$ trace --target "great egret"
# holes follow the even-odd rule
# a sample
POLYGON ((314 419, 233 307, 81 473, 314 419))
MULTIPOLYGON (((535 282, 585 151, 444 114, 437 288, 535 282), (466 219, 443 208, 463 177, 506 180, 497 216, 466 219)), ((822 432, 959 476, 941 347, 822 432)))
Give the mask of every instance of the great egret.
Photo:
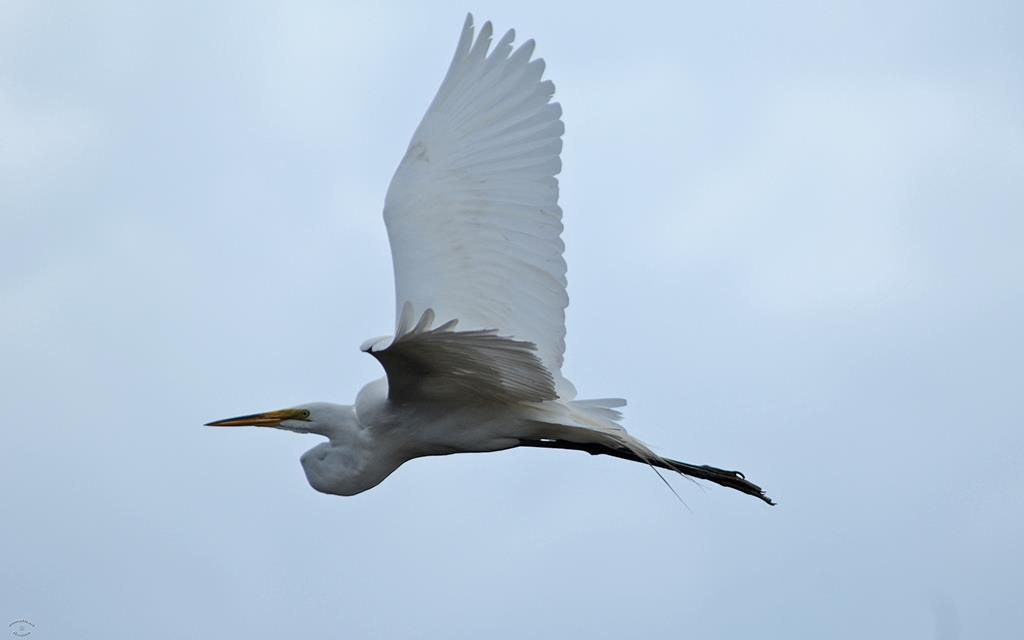
POLYGON ((416 131, 388 189, 383 212, 392 250, 396 289, 396 327, 394 336, 367 340, 361 348, 382 363, 387 377, 370 383, 359 392, 354 406, 318 403, 211 422, 209 426, 260 426, 321 435, 328 439, 300 457, 308 482, 319 492, 350 496, 374 487, 406 461, 417 457, 503 450, 522 446, 577 450, 630 460, 721 484, 774 504, 739 472, 678 462, 658 455, 620 426, 622 399, 575 400, 575 387, 561 375, 564 347, 564 311, 568 304, 557 181, 564 128, 559 104, 550 102, 555 86, 543 79, 544 60, 531 58, 535 45, 531 39, 513 50, 514 31, 508 31, 491 49, 492 25, 485 22, 474 42, 472 15, 468 15, 445 78, 416 131))

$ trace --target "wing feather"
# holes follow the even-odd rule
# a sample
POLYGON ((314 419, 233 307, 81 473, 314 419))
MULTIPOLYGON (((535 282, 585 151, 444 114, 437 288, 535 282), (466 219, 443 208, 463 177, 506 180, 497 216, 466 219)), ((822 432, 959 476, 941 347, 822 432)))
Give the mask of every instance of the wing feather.
MULTIPOLYGON (((452 402, 481 401, 508 404, 522 402, 540 402, 557 398, 552 377, 536 355, 535 345, 497 335, 493 330, 455 331, 458 320, 451 320, 433 329, 434 313, 428 309, 413 326, 393 339, 370 341, 362 347, 381 362, 387 372, 389 400, 400 403, 429 399, 435 402, 452 402)), ((403 312, 403 324, 408 327, 410 306, 406 306, 403 312)))
MULTIPOLYGON (((396 284, 396 336, 381 359, 393 387, 391 366, 416 362, 420 372, 427 353, 439 359, 428 375, 445 377, 446 383, 462 378, 441 366, 472 368, 478 374, 490 373, 489 383, 508 386, 503 393, 488 387, 485 394, 503 398, 572 398, 576 393, 562 375, 567 297, 557 178, 564 129, 561 107, 551 101, 555 85, 544 79, 544 60, 531 60, 536 46, 531 39, 514 49, 515 31, 507 31, 491 48, 493 27, 485 22, 475 40, 471 14, 466 20, 449 69, 392 180, 385 203, 384 214, 392 250, 396 284), (544 389, 530 387, 523 378, 538 375, 544 389), (501 362, 489 369, 483 365, 489 357, 501 362), (457 320, 460 332, 447 326, 457 320), (436 320, 443 324, 436 329, 428 329, 436 320)), ((403 379, 399 393, 426 393, 430 385, 403 379)))

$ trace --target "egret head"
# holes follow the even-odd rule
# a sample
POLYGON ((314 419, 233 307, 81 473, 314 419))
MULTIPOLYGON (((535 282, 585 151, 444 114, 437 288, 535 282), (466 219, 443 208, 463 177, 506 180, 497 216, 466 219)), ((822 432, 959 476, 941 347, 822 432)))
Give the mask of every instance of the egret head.
POLYGON ((310 484, 320 492, 341 495, 353 495, 377 485, 406 459, 390 455, 377 455, 371 434, 361 427, 352 406, 323 403, 311 403, 291 408, 209 422, 206 426, 225 427, 251 426, 276 428, 301 433, 312 433, 327 437, 328 441, 317 445, 301 456, 301 463, 310 484))
POLYGON ((210 422, 205 426, 224 427, 255 426, 260 427, 268 427, 300 433, 312 433, 327 436, 333 435, 344 422, 345 410, 351 408, 325 403, 312 403, 291 408, 241 416, 210 422))

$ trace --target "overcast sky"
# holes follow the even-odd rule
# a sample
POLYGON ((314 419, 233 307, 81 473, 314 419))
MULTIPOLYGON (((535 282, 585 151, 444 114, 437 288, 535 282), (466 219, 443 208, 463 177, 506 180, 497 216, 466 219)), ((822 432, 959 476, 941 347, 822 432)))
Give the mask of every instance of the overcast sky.
POLYGON ((588 3, 414 3, 355 8, 336 2, 2 2, 0 6, 0 449, 0 623, 29 619, 35 638, 804 638, 1017 638, 1024 627, 1024 405, 1024 11, 1017 2, 629 3, 610 10, 588 3), (448 64, 466 11, 536 41, 565 112, 562 188, 570 295, 565 373, 585 397, 626 396, 628 429, 669 456, 743 471, 780 503, 774 508, 722 488, 674 480, 688 510, 643 466, 570 452, 519 451, 412 461, 371 491, 350 499, 318 494, 307 485, 297 458, 318 439, 268 430, 215 430, 200 426, 212 419, 322 399, 346 403, 381 370, 357 345, 393 327, 392 267, 380 211, 388 181, 448 64))

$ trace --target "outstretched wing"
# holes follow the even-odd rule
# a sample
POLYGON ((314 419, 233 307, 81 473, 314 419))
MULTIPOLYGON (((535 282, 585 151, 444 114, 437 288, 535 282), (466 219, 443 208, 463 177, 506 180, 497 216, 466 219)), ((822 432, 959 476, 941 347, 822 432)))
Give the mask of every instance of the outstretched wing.
MULTIPOLYGON (((472 16, 468 16, 451 64, 439 90, 417 130, 389 186, 384 211, 392 252, 396 284, 396 336, 389 349, 430 351, 434 368, 445 366, 445 355, 459 354, 458 361, 475 351, 474 363, 485 364, 496 352, 517 354, 507 365, 522 368, 518 376, 541 375, 560 397, 571 398, 575 393, 561 375, 564 347, 564 310, 568 303, 556 175, 560 170, 562 124, 560 105, 550 102, 555 86, 542 79, 544 61, 530 59, 535 44, 530 40, 513 51, 514 32, 508 31, 489 52, 493 27, 486 22, 474 42, 472 16), (416 318, 431 310, 441 325, 457 319, 459 329, 403 335, 402 312, 408 306, 407 317, 416 318)), ((393 386, 391 367, 410 361, 396 356, 391 364, 382 358, 393 386)), ((513 373, 503 369, 505 377, 488 383, 507 384, 513 373)), ((519 389, 509 395, 532 395, 519 389)))

